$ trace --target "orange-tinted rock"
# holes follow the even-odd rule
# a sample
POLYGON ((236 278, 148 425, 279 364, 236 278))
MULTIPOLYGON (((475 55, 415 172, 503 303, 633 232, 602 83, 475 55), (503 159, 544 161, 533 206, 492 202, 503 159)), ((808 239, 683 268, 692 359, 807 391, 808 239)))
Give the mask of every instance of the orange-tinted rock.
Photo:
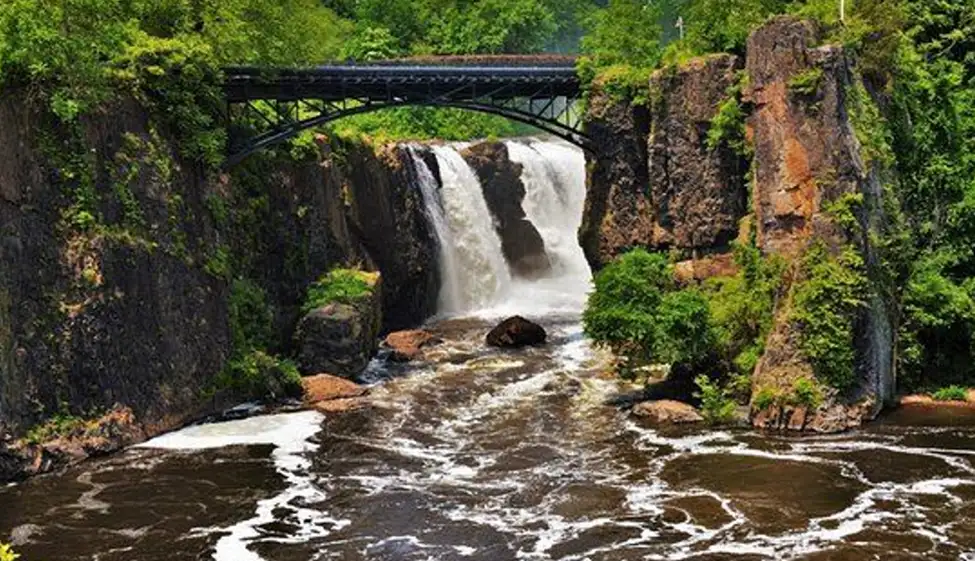
POLYGON ((384 342, 385 346, 391 349, 390 360, 397 362, 407 362, 418 359, 422 357, 422 349, 427 346, 439 343, 440 339, 428 331, 422 330, 408 330, 391 333, 387 336, 384 342))
POLYGON ((320 375, 302 378, 302 385, 304 392, 304 400, 306 404, 316 404, 321 402, 346 398, 352 398, 364 395, 369 389, 346 379, 327 374, 318 374, 320 375))
POLYGON ((313 405, 313 408, 324 413, 341 413, 359 409, 366 406, 366 400, 361 398, 344 398, 318 402, 313 405))
MULTIPOLYGON (((761 250, 792 260, 799 259, 812 242, 823 242, 833 253, 850 246, 863 256, 869 279, 873 252, 864 224, 881 223, 882 191, 875 162, 865 164, 850 116, 854 110, 851 91, 858 86, 855 65, 841 45, 818 46, 822 35, 816 24, 785 16, 774 18, 749 36, 747 62, 750 88, 746 95, 755 108, 748 125, 755 149, 753 198, 756 212, 756 238, 761 250), (845 229, 827 211, 830 204, 852 194, 863 198, 862 210, 856 209, 858 221, 845 229), (816 77, 815 87, 798 90, 790 85, 797 76, 816 77)), ((855 371, 858 378, 852 389, 842 394, 831 390, 818 410, 780 408, 754 414, 752 423, 759 427, 826 432, 845 430, 875 417, 884 402, 893 397, 893 331, 887 304, 879 294, 860 294, 868 303, 856 319, 856 338, 848 343, 855 347, 855 371)), ((778 303, 773 327, 753 377, 754 388, 772 388, 787 394, 798 378, 815 378, 815 370, 800 348, 802 326, 791 315, 793 292, 785 286, 784 297, 778 303)), ((786 285, 803 281, 801 269, 794 263, 786 278, 786 285)))
POLYGON ((674 274, 680 282, 700 281, 719 276, 731 276, 737 273, 738 268, 735 262, 733 253, 720 253, 694 260, 688 260, 679 262, 674 265, 674 274))
POLYGON ((702 422, 703 418, 695 408, 685 403, 671 400, 659 400, 657 401, 647 401, 636 404, 633 408, 632 414, 645 419, 655 424, 684 424, 702 422))
POLYGON ((131 409, 124 407, 115 407, 100 418, 79 422, 57 434, 45 442, 29 443, 25 441, 3 442, 3 435, 0 435, 0 480, 15 480, 62 468, 89 458, 106 454, 145 440, 148 435, 137 421, 131 409))

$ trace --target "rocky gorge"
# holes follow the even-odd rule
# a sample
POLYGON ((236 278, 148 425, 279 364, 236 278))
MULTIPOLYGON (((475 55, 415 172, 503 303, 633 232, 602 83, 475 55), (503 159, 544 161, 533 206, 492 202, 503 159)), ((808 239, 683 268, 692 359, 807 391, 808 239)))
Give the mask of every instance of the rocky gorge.
MULTIPOLYGON (((5 93, 0 109, 5 157, 0 163, 3 233, 0 306, 0 420, 4 479, 42 471, 176 428, 252 396, 253 387, 226 387, 220 375, 246 346, 267 356, 295 357, 302 374, 332 373, 355 379, 377 353, 380 335, 419 325, 439 311, 476 309, 521 281, 555 276, 572 265, 553 244, 552 221, 530 196, 525 182, 553 172, 533 169, 522 144, 488 141, 462 147, 407 145, 363 146, 318 135, 304 153, 261 153, 239 167, 215 176, 184 160, 134 100, 117 101, 65 131, 22 93, 5 93), (368 305, 305 309, 307 288, 329 271, 343 266, 379 273, 368 305), (52 422, 69 427, 72 443, 45 444, 41 428, 52 422), (451 231, 442 213, 465 212, 473 230, 451 231), (496 233, 499 248, 482 247, 484 236, 463 240, 478 228, 496 233), (485 208, 461 209, 474 188, 485 208), (464 266, 481 273, 462 280, 450 276, 464 266), (459 254, 446 237, 472 248, 459 254)), ((752 242, 763 252, 790 261, 789 283, 802 282, 801 255, 822 242, 834 256, 852 247, 874 286, 882 286, 872 234, 884 230, 886 204, 879 179, 886 171, 856 131, 865 91, 854 60, 840 47, 821 44, 821 30, 808 22, 782 16, 752 33, 746 56, 712 55, 665 68, 648 77, 648 103, 635 104, 594 83, 587 108, 587 133, 603 151, 588 155, 585 201, 578 238, 591 269, 596 270, 634 246, 670 251, 683 282, 694 283, 736 272, 731 245, 752 242), (717 116, 732 105, 742 113, 742 130, 714 131, 717 116), (858 200, 850 221, 837 219, 836 207, 858 200)), ((894 398, 892 308, 879 287, 856 317, 855 386, 810 409, 786 404, 751 411, 755 426, 832 431, 861 425, 894 398)), ((797 378, 814 375, 814 367, 796 346, 798 324, 790 317, 792 290, 786 286, 776 306, 776 322, 752 377, 752 394, 786 391, 797 378)))

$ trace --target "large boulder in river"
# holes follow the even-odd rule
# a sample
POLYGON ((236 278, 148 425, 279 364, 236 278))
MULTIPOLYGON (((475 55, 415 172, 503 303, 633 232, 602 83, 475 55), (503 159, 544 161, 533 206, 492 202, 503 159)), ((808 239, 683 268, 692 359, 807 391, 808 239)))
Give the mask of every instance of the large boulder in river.
POLYGON ((505 320, 489 332, 486 338, 487 344, 494 347, 515 348, 545 344, 547 336, 546 331, 540 326, 520 316, 514 316, 505 320))
POLYGON ((655 424, 685 424, 703 422, 703 418, 695 408, 688 404, 672 400, 659 400, 657 401, 647 401, 639 403, 633 407, 632 414, 645 419, 655 424))
POLYGON ((369 362, 378 352, 378 342, 382 319, 378 274, 363 273, 361 278, 368 283, 368 290, 354 297, 345 296, 327 304, 313 308, 300 320, 295 336, 298 352, 298 367, 304 375, 327 372, 346 378, 354 378, 365 370, 369 362))
POLYGON ((526 190, 521 178, 522 166, 510 159, 507 146, 500 142, 483 142, 466 149, 461 154, 477 175, 480 181, 485 200, 495 220, 495 227, 502 244, 502 251, 508 264, 516 274, 525 277, 534 277, 547 273, 551 264, 545 249, 544 241, 537 229, 527 218, 522 204, 526 194, 526 190))

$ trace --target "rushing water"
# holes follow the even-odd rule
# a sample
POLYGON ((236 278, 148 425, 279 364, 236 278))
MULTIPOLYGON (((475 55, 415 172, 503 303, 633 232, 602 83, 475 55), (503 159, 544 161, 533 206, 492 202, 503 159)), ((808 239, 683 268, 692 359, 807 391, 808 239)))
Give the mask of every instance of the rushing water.
MULTIPOLYGON (((189 428, 59 474, 0 489, 0 540, 12 540, 26 561, 98 560, 103 561, 210 559, 221 561, 390 560, 513 560, 774 559, 845 560, 878 559, 975 559, 975 418, 929 419, 891 417, 866 429, 838 436, 795 438, 744 431, 655 430, 603 403, 622 388, 600 374, 599 362, 581 335, 577 315, 589 274, 569 233, 581 208, 580 154, 558 143, 509 144, 510 156, 524 165, 525 211, 541 233, 555 265, 552 277, 532 281, 485 279, 494 264, 495 241, 466 238, 452 246, 457 287, 479 288, 478 298, 453 300, 466 317, 439 320, 430 327, 446 339, 429 364, 395 372, 379 364, 371 370, 386 379, 372 388, 367 409, 326 418, 316 412, 299 412, 189 428), (508 312, 514 302, 549 329, 550 345, 513 353, 483 348, 490 316, 508 312)), ((446 146, 437 153, 441 168, 448 164, 442 193, 425 192, 426 203, 440 205, 444 237, 464 224, 489 234, 462 205, 478 205, 464 168, 446 146)))

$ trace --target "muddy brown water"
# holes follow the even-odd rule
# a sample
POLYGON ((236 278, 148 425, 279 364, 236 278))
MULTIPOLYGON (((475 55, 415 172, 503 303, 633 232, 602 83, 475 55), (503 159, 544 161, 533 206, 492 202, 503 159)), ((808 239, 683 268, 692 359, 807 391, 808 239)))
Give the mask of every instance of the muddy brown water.
POLYGON ((568 560, 621 561, 650 559, 975 560, 975 418, 968 412, 898 412, 863 430, 838 436, 789 438, 746 431, 696 430, 660 433, 602 403, 620 388, 586 368, 590 354, 575 322, 551 322, 552 342, 547 348, 513 352, 485 351, 478 342, 488 327, 477 320, 440 325, 449 340, 435 365, 392 371, 377 366, 370 374, 377 382, 368 409, 329 418, 310 412, 253 418, 226 424, 195 427, 68 471, 0 489, 0 541, 12 541, 25 561, 248 560, 568 560))

